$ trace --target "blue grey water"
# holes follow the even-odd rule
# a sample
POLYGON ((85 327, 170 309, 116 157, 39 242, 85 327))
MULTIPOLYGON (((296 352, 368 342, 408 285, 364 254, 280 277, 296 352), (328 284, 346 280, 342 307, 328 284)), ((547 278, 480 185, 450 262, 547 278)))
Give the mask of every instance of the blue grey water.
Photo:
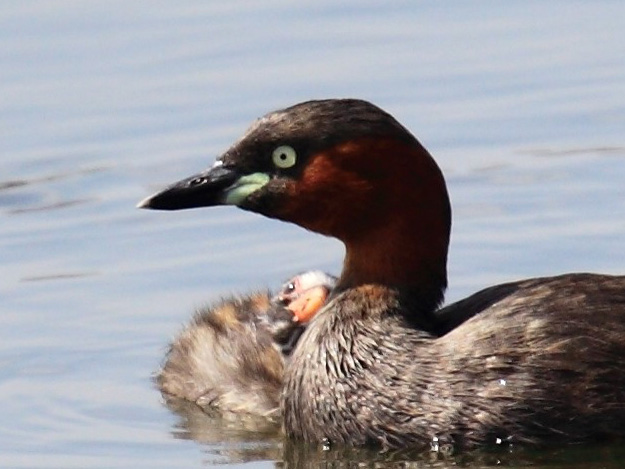
MULTIPOLYGON (((166 408, 150 380, 171 338, 197 306, 226 294, 277 285, 291 274, 311 267, 339 272, 343 250, 339 243, 291 226, 229 208, 167 213, 135 210, 136 202, 162 185, 207 167, 254 119, 268 111, 303 100, 324 97, 359 97, 372 100, 396 116, 431 150, 445 172, 454 209, 448 300, 497 282, 568 271, 625 272, 625 43, 623 2, 517 1, 449 2, 216 1, 26 0, 1 4, 0 19, 0 466, 8 468, 122 468, 209 467, 217 463, 269 468, 281 460, 281 442, 199 415, 186 419, 166 408)), ((573 456, 565 467, 587 467, 584 457, 603 467, 622 467, 623 461, 611 453, 590 449, 583 457, 573 456)), ((364 457, 356 451, 343 462, 364 457)))

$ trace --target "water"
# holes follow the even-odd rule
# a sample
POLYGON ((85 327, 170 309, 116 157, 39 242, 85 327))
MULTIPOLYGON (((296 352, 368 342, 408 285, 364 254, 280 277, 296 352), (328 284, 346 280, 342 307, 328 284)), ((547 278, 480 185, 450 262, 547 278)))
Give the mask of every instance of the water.
MULTIPOLYGON (((571 271, 623 272, 622 242, 625 235, 625 56, 622 52, 625 6, 620 2, 414 2, 253 2, 28 0, 4 3, 0 12, 0 416, 0 466, 9 468, 196 467, 257 461, 245 467, 269 467, 283 458, 288 466, 311 464, 407 460, 413 457, 351 450, 302 453, 257 428, 212 418, 187 409, 175 413, 166 408, 150 382, 170 339, 197 306, 226 293, 277 285, 293 273, 313 267, 338 272, 343 249, 337 242, 230 208, 156 214, 133 209, 136 202, 164 184, 204 168, 243 131, 252 119, 272 109, 316 97, 355 96, 375 101, 414 131, 435 156, 446 174, 454 210, 448 299, 456 299, 494 282, 571 271)), ((623 459, 617 448, 584 449, 527 456, 530 463, 571 467, 621 467, 623 459)))

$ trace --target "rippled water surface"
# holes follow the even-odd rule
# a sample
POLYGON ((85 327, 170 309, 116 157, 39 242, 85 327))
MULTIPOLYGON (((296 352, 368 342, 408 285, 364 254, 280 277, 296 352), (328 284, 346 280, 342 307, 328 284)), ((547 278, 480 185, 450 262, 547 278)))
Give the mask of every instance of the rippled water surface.
MULTIPOLYGON (((0 467, 12 468, 198 467, 251 462, 245 467, 268 467, 283 459, 287 467, 358 462, 411 460, 408 454, 381 455, 362 451, 311 451, 283 446, 281 439, 251 423, 222 421, 186 408, 174 412, 164 406, 151 381, 169 341, 196 306, 227 293, 277 285, 289 275, 310 267, 339 271, 343 248, 337 243, 294 227, 228 208, 170 213, 137 211, 136 202, 160 186, 204 168, 258 116, 270 110, 310 98, 354 96, 372 100, 396 116, 432 151, 446 175, 454 210, 448 299, 457 299, 481 287, 515 278, 573 271, 625 272, 625 104, 624 3, 615 1, 401 2, 103 1, 27 0, 4 3, 0 11, 0 446, 0 467)), ((507 464, 567 467, 622 467, 624 458, 618 448, 607 447, 524 456, 507 464)), ((477 464, 497 464, 497 457, 476 458, 477 464)))

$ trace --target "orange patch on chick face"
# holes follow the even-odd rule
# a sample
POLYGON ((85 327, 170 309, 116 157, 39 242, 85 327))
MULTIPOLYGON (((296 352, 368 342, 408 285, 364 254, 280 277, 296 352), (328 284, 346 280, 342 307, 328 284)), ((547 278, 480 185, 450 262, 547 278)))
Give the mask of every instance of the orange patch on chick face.
POLYGON ((317 312, 321 309, 325 302, 329 293, 328 289, 323 286, 318 286, 307 290, 300 296, 289 304, 286 308, 293 312, 295 321, 302 323, 305 323, 311 320, 317 312))

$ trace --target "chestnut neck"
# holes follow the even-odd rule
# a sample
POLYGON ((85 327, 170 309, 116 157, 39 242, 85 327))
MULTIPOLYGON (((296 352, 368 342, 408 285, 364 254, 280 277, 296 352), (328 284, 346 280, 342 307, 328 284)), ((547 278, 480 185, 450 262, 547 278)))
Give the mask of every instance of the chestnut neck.
POLYGON ((365 222, 365 226, 355 226, 342 237, 346 250, 343 270, 337 285, 339 291, 367 284, 380 284, 396 290, 409 304, 414 313, 431 313, 441 304, 447 284, 446 266, 451 222, 451 209, 442 173, 428 152, 418 144, 413 146, 402 146, 401 150, 409 153, 409 165, 396 165, 392 176, 384 179, 384 199, 381 206, 365 222))

